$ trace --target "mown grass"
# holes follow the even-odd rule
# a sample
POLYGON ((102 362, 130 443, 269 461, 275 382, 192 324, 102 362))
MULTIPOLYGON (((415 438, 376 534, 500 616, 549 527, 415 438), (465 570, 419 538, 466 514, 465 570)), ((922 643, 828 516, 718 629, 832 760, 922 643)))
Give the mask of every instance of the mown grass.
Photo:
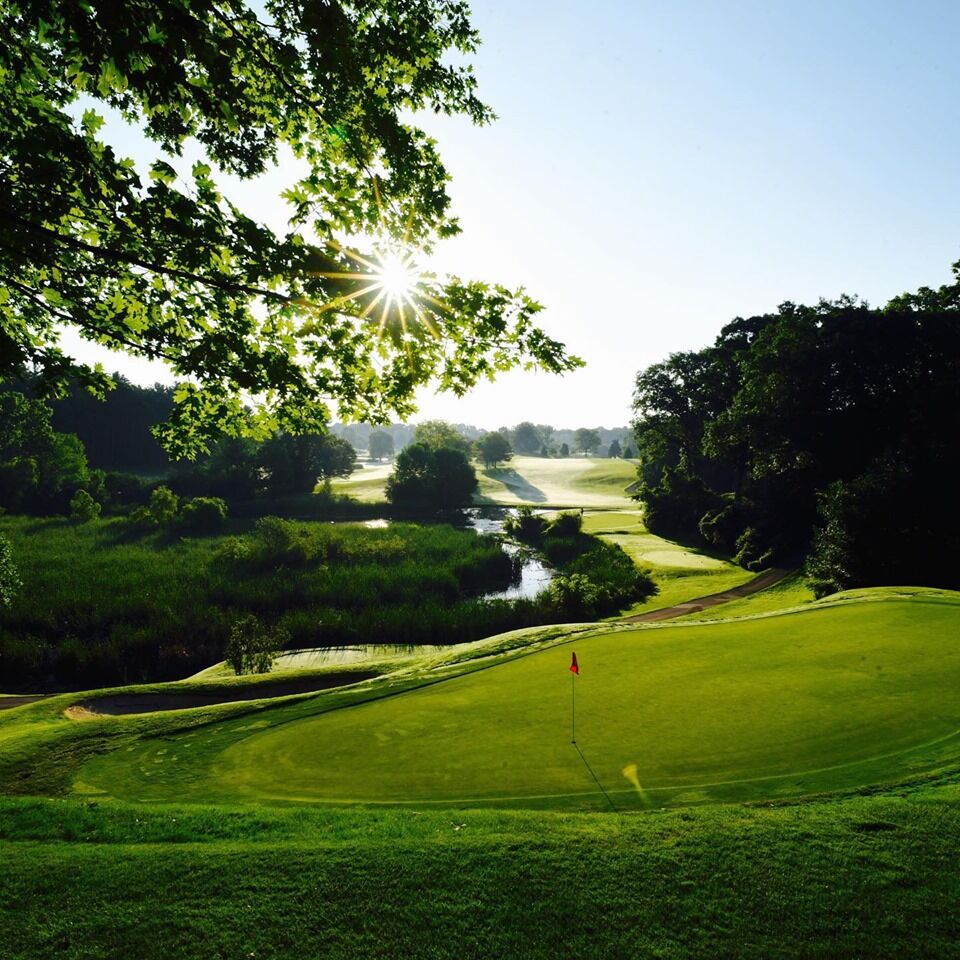
POLYGON ((946 783, 887 797, 861 797, 775 808, 715 807, 624 816, 493 811, 229 809, 46 801, 0 801, 0 940, 5 960, 56 957, 68 960, 258 958, 545 958, 702 957, 771 958, 945 958, 958 955, 960 874, 953 844, 960 827, 960 788, 946 783))
POLYGON ((955 762, 960 750, 960 599, 955 595, 819 604, 795 613, 708 624, 600 630, 575 642, 580 662, 577 739, 582 755, 570 745, 570 651, 574 644, 556 645, 502 662, 489 658, 459 677, 422 671, 418 686, 389 687, 359 703, 332 692, 285 710, 265 713, 252 728, 245 718, 112 752, 81 768, 76 788, 126 799, 245 801, 337 801, 523 805, 546 808, 599 809, 609 802, 594 780, 623 808, 759 799, 855 788, 955 762))
POLYGON ((649 532, 644 525, 639 510, 624 511, 594 511, 585 515, 583 526, 585 531, 621 548, 641 567, 649 569, 658 588, 654 596, 629 608, 624 615, 630 616, 672 606, 691 599, 724 591, 742 584, 753 578, 754 574, 722 558, 694 548, 674 543, 649 532))
MULTIPOLYGON (((0 792, 60 793, 98 769, 112 792, 155 798, 148 804, 95 797, 0 797, 0 942, 5 960, 56 956, 76 960, 242 957, 586 958, 657 957, 909 958, 957 956, 960 871, 954 848, 960 825, 958 750, 907 743, 957 722, 957 595, 942 591, 892 589, 854 592, 794 613, 726 623, 629 629, 621 627, 539 628, 403 665, 382 681, 293 701, 73 722, 61 714, 69 695, 0 713, 0 792), (570 812, 422 803, 381 806, 281 805, 219 792, 231 775, 221 747, 256 753, 238 766, 250 782, 258 767, 275 780, 300 750, 321 780, 333 770, 366 784, 429 776, 439 791, 478 768, 486 781, 516 775, 521 765, 550 778, 556 769, 534 758, 525 743, 538 744, 555 672, 566 701, 571 636, 581 660, 578 700, 595 721, 603 715, 610 757, 636 741, 637 780, 644 764, 674 748, 678 767, 760 761, 769 766, 859 748, 902 750, 897 763, 875 757, 856 779, 828 772, 793 780, 789 793, 834 789, 836 794, 789 802, 766 799, 761 804, 710 803, 711 796, 673 796, 682 809, 626 808, 624 792, 610 792, 620 812, 570 812), (190 775, 171 775, 181 756, 197 751, 190 775), (285 754, 259 749, 286 729, 285 754), (414 701, 442 694, 441 710, 414 701), (342 724, 349 715, 364 721, 352 734, 342 724), (518 712, 508 729, 499 702, 518 712), (164 770, 165 788, 148 787, 150 779, 164 770)), ((596 753, 597 737, 586 721, 580 745, 601 779, 625 777, 596 753)))
MULTIPOLYGON (((477 469, 480 486, 476 499, 478 503, 510 505, 526 504, 540 506, 610 508, 629 507, 633 504, 625 489, 637 479, 635 462, 616 459, 574 457, 557 459, 517 456, 497 469, 477 469)), ((393 465, 384 464, 360 468, 350 478, 333 481, 332 489, 335 493, 348 495, 366 502, 384 501, 385 497, 385 483, 393 465)))

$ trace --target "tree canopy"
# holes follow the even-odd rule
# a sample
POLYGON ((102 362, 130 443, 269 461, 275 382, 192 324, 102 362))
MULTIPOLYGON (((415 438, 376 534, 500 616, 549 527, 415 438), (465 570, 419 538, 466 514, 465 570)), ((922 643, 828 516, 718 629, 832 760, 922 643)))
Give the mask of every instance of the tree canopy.
POLYGON ((494 431, 486 434, 476 441, 475 445, 478 457, 487 468, 496 467, 498 463, 510 460, 514 454, 510 442, 504 434, 498 431, 494 431))
POLYGON ((471 445, 469 440, 452 425, 442 420, 435 419, 424 421, 416 426, 413 438, 414 443, 434 449, 446 448, 459 450, 465 454, 469 454, 471 445))
POLYGON ((415 388, 429 380, 459 395, 481 379, 521 364, 561 372, 580 364, 534 324, 539 304, 500 285, 424 276, 407 298, 389 295, 376 265, 399 244, 421 254, 458 230, 446 188, 448 176, 433 142, 414 122, 418 111, 461 114, 481 125, 492 118, 465 60, 479 41, 460 0, 374 0, 360 4, 298 0, 212 0, 190 5, 178 0, 28 0, 2 3, 4 28, 0 49, 0 377, 35 371, 42 397, 61 395, 73 379, 98 394, 111 387, 108 376, 66 354, 58 339, 63 329, 131 355, 163 360, 180 381, 161 440, 174 455, 196 455, 220 432, 264 438, 280 430, 296 433, 321 430, 335 416, 379 422, 413 413, 415 388), (227 175, 249 181, 277 167, 281 159, 295 174, 282 193, 292 212, 286 232, 256 222, 219 187, 227 175), (124 122, 137 130, 154 156, 147 170, 119 152, 107 135, 124 122), (359 254, 349 247, 359 236, 371 238, 359 254))
POLYGON ((957 587, 955 565, 942 562, 960 544, 960 527, 949 491, 960 468, 960 441, 956 423, 960 399, 960 281, 955 287, 899 297, 880 310, 848 297, 807 307, 785 302, 776 313, 735 320, 723 328, 713 345, 696 353, 678 353, 638 374, 634 401, 642 499, 648 526, 656 532, 685 539, 701 539, 735 554, 738 561, 756 569, 773 561, 793 562, 805 557, 817 592, 878 584, 917 583, 957 587))
POLYGON ((475 471, 461 450, 445 447, 434 448, 417 442, 406 447, 396 458, 394 471, 388 479, 386 490, 387 499, 395 506, 407 510, 431 513, 455 509, 469 504, 478 485, 475 471))

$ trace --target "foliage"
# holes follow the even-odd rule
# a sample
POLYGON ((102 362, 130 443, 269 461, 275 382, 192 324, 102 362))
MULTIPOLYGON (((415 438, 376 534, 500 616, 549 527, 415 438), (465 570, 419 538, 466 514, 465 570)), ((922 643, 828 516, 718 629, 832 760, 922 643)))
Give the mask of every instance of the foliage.
POLYGON ((496 467, 499 463, 508 461, 512 459, 513 453, 510 442, 504 434, 498 431, 494 431, 484 434, 475 444, 476 452, 478 457, 484 464, 488 468, 496 467))
POLYGON ((396 459, 394 470, 386 484, 386 497, 393 505, 406 510, 429 513, 454 509, 469 504, 478 485, 475 471, 461 450, 446 447, 434 448, 415 443, 403 449, 396 459))
POLYGON ((818 523, 805 572, 817 598, 841 590, 870 585, 897 585, 920 584, 953 588, 958 584, 952 559, 960 550, 960 526, 954 511, 945 512, 943 506, 954 499, 960 456, 948 463, 933 450, 914 451, 912 457, 881 458, 852 480, 834 482, 819 496, 818 523))
POLYGON ((95 501, 86 490, 81 489, 76 492, 70 501, 70 515, 73 520, 80 523, 86 523, 99 518, 101 511, 101 504, 95 501))
POLYGON ((548 521, 541 513, 535 513, 530 506, 521 506, 517 510, 515 515, 508 516, 504 522, 504 531, 512 537, 522 542, 532 545, 540 545, 548 526, 548 521))
POLYGON ((74 381, 100 394, 111 385, 105 374, 66 355, 58 340, 63 328, 130 355, 163 360, 180 379, 171 420, 158 433, 173 455, 203 453, 214 435, 318 432, 336 407, 344 417, 373 421, 412 413, 416 387, 431 380, 457 394, 502 370, 525 364, 560 372, 579 364, 533 323, 539 304, 496 285, 423 279, 420 308, 427 318, 416 323, 396 305, 381 322, 358 322, 376 293, 356 296, 367 280, 343 278, 359 266, 340 241, 357 235, 403 238, 421 251, 459 230, 449 211, 446 171, 431 139, 409 121, 420 110, 463 115, 480 124, 493 116, 477 98, 470 64, 450 61, 473 52, 479 40, 463 4, 438 0, 307 5, 277 0, 266 8, 222 0, 197 6, 151 0, 115 12, 62 0, 42 0, 10 9, 0 47, 0 81, 5 109, 0 117, 0 158, 9 172, 0 185, 0 323, 4 377, 33 366, 43 394, 60 394, 74 381), (297 178, 281 193, 291 211, 291 229, 282 235, 253 220, 218 189, 217 179, 249 180, 279 167, 286 156, 296 157, 297 178), (143 136, 156 155, 146 177, 109 142, 101 107, 116 111, 143 136), (188 144, 200 154, 189 170, 181 158, 188 144))
POLYGON ((560 446, 560 452, 559 450, 560 457, 564 458, 569 457, 570 453, 570 447, 566 442, 562 442, 560 446))
POLYGON ((378 429, 370 432, 368 446, 368 453, 370 458, 380 461, 385 457, 393 457, 395 450, 394 440, 391 434, 385 430, 378 429))
POLYGON ((511 433, 512 446, 520 455, 533 455, 538 454, 543 443, 543 439, 537 428, 532 422, 526 421, 516 424, 511 433))
POLYGON ((587 455, 593 455, 599 447, 601 442, 599 433, 596 429, 580 428, 575 432, 575 443, 576 449, 587 455))
POLYGON ((562 512, 554 517, 549 526, 549 532, 551 536, 562 537, 575 537, 581 534, 583 525, 583 518, 581 512, 562 512))
POLYGON ((22 581, 16 564, 13 558, 13 553, 9 539, 4 536, 0 535, 0 609, 10 607, 13 601, 22 588, 22 581))
POLYGON ((89 482, 90 475, 82 444, 75 436, 54 431, 51 424, 51 411, 45 404, 15 392, 8 391, 0 394, 0 507, 12 511, 38 513, 65 512, 74 493, 89 482))
POLYGON ((236 619, 231 627, 230 634, 224 650, 224 659, 237 675, 249 673, 268 673, 289 639, 287 633, 282 628, 266 629, 255 614, 247 614, 236 619))
POLYGON ((614 439, 608 447, 608 453, 607 451, 608 458, 618 458, 622 456, 622 449, 619 440, 614 439))
POLYGON ((623 457, 625 459, 634 459, 635 455, 635 452, 632 446, 628 445, 624 448, 623 457))
POLYGON ((752 570, 773 563, 794 563, 806 555, 819 592, 845 585, 887 584, 895 576, 908 583, 960 585, 935 558, 960 535, 960 522, 942 478, 954 475, 960 456, 960 440, 949 418, 960 405, 960 281, 955 288, 900 297, 879 311, 848 297, 807 306, 784 303, 776 313, 735 320, 723 328, 713 345, 699 352, 676 354, 638 374, 634 402, 640 470, 639 494, 650 530, 687 541, 702 540, 731 553, 752 570), (867 536, 867 515, 878 524, 867 536))
POLYGON ((350 645, 361 639, 377 643, 456 643, 547 620, 550 613, 531 603, 503 601, 487 604, 477 594, 508 588, 515 574, 514 562, 494 539, 442 524, 423 526, 392 523, 388 529, 264 518, 253 531, 225 537, 172 538, 162 531, 131 539, 121 518, 68 527, 54 521, 0 520, 0 531, 10 538, 27 591, 17 598, 0 627, 0 667, 7 689, 69 689, 148 680, 180 679, 221 659, 233 618, 249 612, 287 629, 297 647, 350 645))
POLYGON ((356 451, 346 440, 331 434, 311 434, 296 436, 281 434, 265 442, 259 450, 258 458, 267 491, 273 495, 312 492, 318 483, 333 477, 345 477, 351 475, 356 462, 356 451))
POLYGON ((197 497, 189 500, 183 505, 178 523, 185 531, 193 533, 208 534, 219 532, 224 526, 228 513, 228 509, 224 499, 213 497, 197 497))
POLYGON ((414 431, 413 443, 433 449, 447 448, 461 451, 465 454, 469 454, 471 447, 470 441, 453 426, 443 420, 428 420, 417 424, 414 431))
POLYGON ((164 485, 152 490, 147 505, 133 510, 129 516, 132 525, 146 529, 155 528, 164 528, 170 526, 177 516, 180 502, 180 498, 164 485))

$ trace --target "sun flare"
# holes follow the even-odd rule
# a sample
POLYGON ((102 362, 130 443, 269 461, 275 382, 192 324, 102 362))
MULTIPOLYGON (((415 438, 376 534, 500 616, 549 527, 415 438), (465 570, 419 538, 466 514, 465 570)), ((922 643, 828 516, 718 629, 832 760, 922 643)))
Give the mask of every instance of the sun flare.
POLYGON ((378 257, 377 268, 374 272, 379 286, 393 299, 400 301, 408 299, 417 287, 420 279, 420 275, 414 264, 411 255, 396 251, 389 251, 378 257))

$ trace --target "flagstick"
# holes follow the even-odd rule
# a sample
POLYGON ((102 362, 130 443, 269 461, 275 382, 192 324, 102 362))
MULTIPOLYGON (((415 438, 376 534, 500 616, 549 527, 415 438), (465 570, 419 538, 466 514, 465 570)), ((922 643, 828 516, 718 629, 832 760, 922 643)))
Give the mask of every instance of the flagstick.
POLYGON ((571 743, 576 744, 575 731, 575 690, 576 674, 571 671, 571 680, 572 684, 571 689, 571 693, 572 697, 571 702, 572 709, 571 716, 571 743))

